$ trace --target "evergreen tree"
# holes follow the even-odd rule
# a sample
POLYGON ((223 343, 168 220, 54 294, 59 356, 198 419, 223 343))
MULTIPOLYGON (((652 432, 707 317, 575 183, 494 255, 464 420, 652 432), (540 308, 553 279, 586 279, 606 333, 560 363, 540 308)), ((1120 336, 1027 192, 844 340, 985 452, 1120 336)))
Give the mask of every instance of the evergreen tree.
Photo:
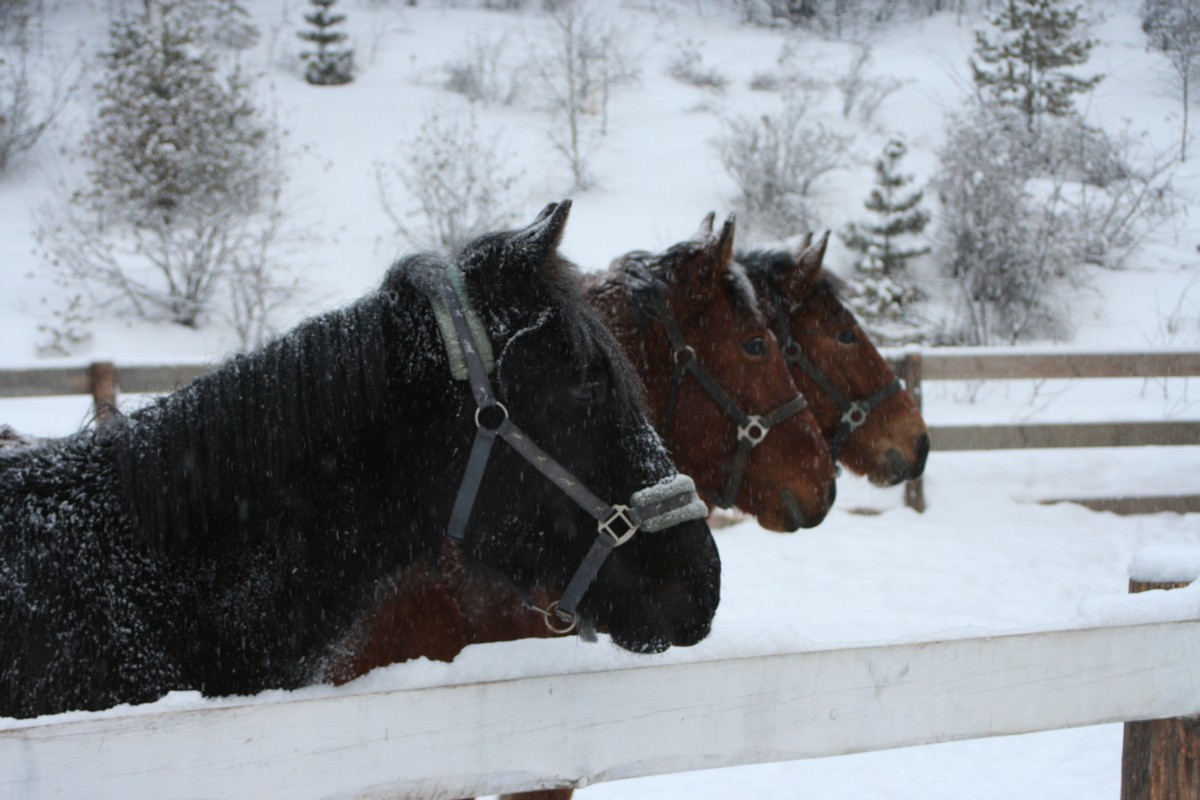
POLYGON ((1006 0, 1002 8, 990 18, 992 31, 976 31, 976 59, 970 60, 974 81, 979 89, 997 103, 1014 107, 1022 111, 1028 130, 1033 130, 1040 114, 1066 116, 1073 112, 1073 95, 1092 89, 1103 77, 1078 78, 1062 70, 1085 63, 1095 42, 1076 33, 1080 8, 1063 9, 1057 0, 1006 0))
POLYGON ((98 304, 110 304, 137 317, 168 320, 191 328, 201 324, 223 291, 239 299, 253 295, 255 317, 234 319, 247 330, 264 323, 263 315, 282 287, 269 273, 275 266, 268 252, 279 224, 278 200, 283 176, 277 161, 277 139, 254 105, 249 84, 237 69, 225 76, 211 50, 204 47, 204 27, 192 12, 194 0, 147 0, 144 14, 113 23, 109 51, 103 54, 103 73, 95 87, 99 101, 95 120, 84 136, 82 151, 91 161, 88 186, 75 192, 63 209, 38 234, 50 250, 52 263, 73 285, 86 284, 98 304))
POLYGON ((918 207, 924 196, 923 189, 904 194, 905 187, 912 182, 913 176, 900 174, 900 161, 908 151, 903 142, 893 138, 884 148, 882 157, 875 162, 875 185, 863 207, 879 216, 878 221, 859 224, 851 223, 841 235, 848 248, 863 254, 856 266, 865 273, 893 276, 902 271, 907 260, 930 252, 927 246, 906 245, 906 241, 922 233, 930 218, 929 213, 918 207))
POLYGON ((309 61, 305 74, 306 81, 314 85, 342 85, 352 81, 354 74, 353 50, 349 48, 339 49, 335 47, 348 39, 347 34, 334 28, 342 24, 346 18, 344 14, 334 13, 330 9, 338 0, 308 0, 315 10, 303 17, 314 29, 297 33, 301 40, 315 44, 317 50, 303 52, 300 57, 309 61))
POLYGON ((253 105, 247 80, 236 70, 223 79, 211 51, 195 47, 198 30, 189 14, 182 13, 186 0, 154 3, 147 16, 115 22, 111 32, 112 49, 104 55, 105 74, 96 87, 100 99, 96 122, 84 137, 84 153, 92 159, 90 199, 136 226, 166 224, 204 217, 212 211, 232 206, 254 212, 262 195, 260 161, 268 133, 253 105))

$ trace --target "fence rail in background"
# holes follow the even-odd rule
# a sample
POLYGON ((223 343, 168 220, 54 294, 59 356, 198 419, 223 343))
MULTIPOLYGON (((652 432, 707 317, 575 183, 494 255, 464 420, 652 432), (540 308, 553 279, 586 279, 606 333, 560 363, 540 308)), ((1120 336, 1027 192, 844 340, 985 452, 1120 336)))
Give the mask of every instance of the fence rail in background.
MULTIPOLYGON (((938 348, 921 350, 884 349, 886 359, 921 405, 924 380, 962 381, 1184 377, 1200 377, 1200 351, 1162 351, 1150 353, 1028 352, 1000 349, 938 348)), ((933 452, 1050 448, 1200 445, 1200 422, 1178 421, 982 425, 929 425, 933 452)), ((905 491, 906 505, 923 512, 925 505, 923 479, 908 482, 905 491)), ((1179 498, 1170 502, 1168 510, 1195 505, 1191 498, 1179 498)), ((1145 508, 1145 504, 1130 502, 1129 507, 1145 508)))
MULTIPOLYGON (((1164 351, 1149 353, 1029 352, 1001 349, 932 348, 908 350, 884 349, 884 355, 920 405, 925 381, 1110 378, 1200 377, 1200 351, 1164 351)), ((929 425, 933 451, 948 451, 1081 447, 1117 447, 1159 445, 1200 445, 1200 422, 1173 421, 983 425, 929 425)), ((72 368, 60 367, 0 371, 0 397, 23 397, 72 394, 93 394, 97 419, 103 422, 116 402, 118 392, 151 393, 168 391, 205 373, 212 367, 202 364, 117 367, 107 361, 72 368)), ((923 481, 919 479, 905 485, 905 504, 922 512, 926 506, 923 481)))

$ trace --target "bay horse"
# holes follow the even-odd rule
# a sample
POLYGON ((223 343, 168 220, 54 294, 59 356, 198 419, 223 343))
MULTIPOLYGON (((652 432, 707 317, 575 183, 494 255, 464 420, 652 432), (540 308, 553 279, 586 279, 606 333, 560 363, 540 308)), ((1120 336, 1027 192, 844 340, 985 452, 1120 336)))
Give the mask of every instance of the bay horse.
POLYGON ((795 250, 755 250, 736 254, 758 291, 763 314, 771 319, 796 385, 808 400, 834 457, 854 473, 864 475, 875 485, 888 486, 921 477, 930 448, 928 431, 915 399, 906 391, 840 297, 841 282, 822 268, 830 233, 826 232, 815 244, 810 233, 795 250))
POLYGON ((389 270, 380 288, 347 307, 311 319, 256 352, 236 358, 157 402, 103 427, 37 445, 0 449, 0 716, 23 717, 152 701, 177 688, 224 696, 300 686, 322 678, 332 648, 404 570, 437 561, 447 521, 462 512, 460 482, 481 439, 498 439, 471 490, 461 557, 523 590, 571 591, 577 576, 594 573, 575 613, 609 630, 617 645, 645 653, 693 643, 707 635, 719 596, 719 557, 706 523, 686 513, 652 532, 599 519, 648 493, 683 481, 647 419, 637 379, 613 338, 581 295, 581 275, 557 252, 570 203, 554 204, 524 229, 485 237, 457 263, 429 255, 406 256, 389 270), (452 372, 455 347, 465 363, 468 383, 452 372), (606 548, 612 555, 600 564, 591 555, 606 548), (493 351, 489 375, 482 350, 493 351))

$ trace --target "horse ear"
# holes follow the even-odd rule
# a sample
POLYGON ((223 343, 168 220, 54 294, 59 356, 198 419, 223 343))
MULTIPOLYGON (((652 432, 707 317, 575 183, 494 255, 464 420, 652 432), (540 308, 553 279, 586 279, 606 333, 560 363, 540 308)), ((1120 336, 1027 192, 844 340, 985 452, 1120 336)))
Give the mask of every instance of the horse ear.
POLYGON ((715 212, 711 211, 703 218, 700 226, 694 235, 692 236, 691 241, 701 243, 705 243, 712 237, 715 218, 715 212))
POLYGON ((736 224, 736 213, 731 213, 724 222, 720 235, 717 240, 716 245, 716 251, 718 259, 718 263, 723 267, 729 264, 733 257, 734 249, 734 239, 736 224))
POLYGON ((821 270, 831 232, 830 230, 826 230, 820 239, 814 245, 811 233, 807 234, 801 248, 793 255, 798 274, 807 282, 811 281, 821 270))
POLYGON ((548 258, 557 248, 561 241, 572 202, 569 198, 559 203, 548 204, 530 225, 516 232, 514 239, 544 258, 548 258))

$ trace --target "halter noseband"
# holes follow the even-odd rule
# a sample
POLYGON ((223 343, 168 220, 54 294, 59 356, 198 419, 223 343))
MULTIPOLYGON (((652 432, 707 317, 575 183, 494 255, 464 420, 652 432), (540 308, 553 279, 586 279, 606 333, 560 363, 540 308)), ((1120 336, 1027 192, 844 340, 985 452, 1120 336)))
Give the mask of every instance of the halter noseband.
POLYGON ((903 388, 901 382, 896 377, 888 384, 864 399, 852 401, 843 395, 824 372, 820 370, 802 350, 798 342, 794 339, 783 299, 773 287, 769 291, 776 309, 777 333, 785 360, 791 366, 797 366, 814 381, 823 392, 834 402, 841 414, 838 428, 830 445, 830 457, 836 462, 842 448, 852 433, 864 424, 871 413, 884 402, 903 388))
POLYGON ((476 406, 474 417, 477 430, 445 535, 461 546, 494 442, 499 436, 552 483, 597 521, 597 538, 569 582, 560 599, 541 611, 548 627, 556 633, 568 633, 578 622, 576 608, 612 550, 631 539, 639 529, 654 532, 682 522, 703 518, 708 511, 696 495, 692 479, 678 474, 634 493, 628 505, 606 503, 540 447, 511 420, 507 408, 496 399, 487 375, 478 338, 487 339, 481 325, 472 326, 468 320, 469 302, 457 270, 451 265, 438 284, 436 297, 431 297, 436 312, 446 311, 452 325, 442 328, 448 352, 460 351, 476 406), (453 340, 447 334, 446 327, 453 330, 453 340))
POLYGON ((728 479, 723 493, 712 500, 718 507, 727 508, 733 506, 745 475, 751 451, 764 440, 770 429, 806 408, 807 402, 801 394, 767 414, 751 415, 741 409, 701 363, 694 349, 687 344, 663 297, 656 292, 655 297, 657 319, 663 326, 670 342, 675 362, 664 418, 662 434, 665 440, 669 435, 683 379, 689 372, 710 397, 734 420, 738 427, 737 446, 728 474, 728 479))

